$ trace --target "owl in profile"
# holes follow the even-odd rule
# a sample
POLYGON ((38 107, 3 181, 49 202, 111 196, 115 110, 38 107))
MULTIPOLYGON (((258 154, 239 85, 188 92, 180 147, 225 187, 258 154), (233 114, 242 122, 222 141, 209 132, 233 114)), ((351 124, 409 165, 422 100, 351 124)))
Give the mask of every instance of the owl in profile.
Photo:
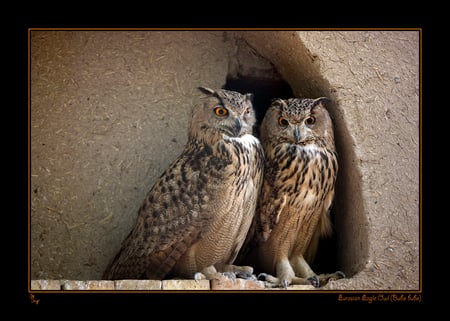
POLYGON ((224 90, 216 90, 198 87, 207 96, 202 103, 193 108, 186 145, 183 151, 157 180, 145 198, 138 212, 137 219, 133 228, 122 244, 121 248, 108 266, 104 274, 104 279, 134 279, 199 278, 211 279, 225 275, 247 277, 252 276, 253 267, 232 265, 245 239, 253 218, 257 199, 262 183, 264 160, 264 154, 261 143, 252 133, 256 121, 252 103, 253 95, 224 90))
POLYGON ((329 212, 333 200, 335 184, 338 168, 337 155, 335 149, 332 121, 325 107, 328 98, 306 99, 293 98, 274 100, 265 115, 261 125, 261 139, 265 152, 265 169, 263 185, 253 222, 239 258, 246 262, 250 262, 264 273, 259 274, 271 285, 286 287, 291 284, 311 284, 318 288, 332 278, 338 279, 346 276, 341 272, 318 275, 309 266, 317 250, 319 238, 331 233, 332 228, 329 212))

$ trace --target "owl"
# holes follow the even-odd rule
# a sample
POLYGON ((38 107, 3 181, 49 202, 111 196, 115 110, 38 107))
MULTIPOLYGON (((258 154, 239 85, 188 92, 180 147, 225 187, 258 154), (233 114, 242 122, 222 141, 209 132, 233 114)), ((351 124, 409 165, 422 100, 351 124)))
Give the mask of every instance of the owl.
POLYGON ((232 277, 251 277, 254 269, 249 266, 234 266, 233 263, 244 241, 252 221, 263 178, 264 152, 259 140, 253 134, 253 128, 256 120, 252 102, 253 94, 245 94, 221 89, 217 90, 199 87, 206 96, 202 103, 193 108, 188 133, 188 140, 183 151, 157 180, 146 196, 141 206, 134 226, 117 253, 104 272, 104 279, 155 279, 178 278, 212 279, 225 276, 232 277))
POLYGON ((258 277, 263 278, 272 286, 281 286, 285 288, 291 284, 311 284, 318 288, 332 278, 338 279, 346 276, 340 271, 330 274, 317 275, 311 268, 308 262, 313 260, 320 237, 331 233, 332 227, 329 215, 329 210, 333 200, 336 177, 338 169, 337 155, 335 149, 332 121, 325 107, 329 100, 325 98, 309 99, 290 98, 292 99, 275 99, 267 111, 261 125, 260 139, 265 151, 265 171, 261 194, 250 230, 239 257, 241 261, 251 262, 263 272, 258 277))

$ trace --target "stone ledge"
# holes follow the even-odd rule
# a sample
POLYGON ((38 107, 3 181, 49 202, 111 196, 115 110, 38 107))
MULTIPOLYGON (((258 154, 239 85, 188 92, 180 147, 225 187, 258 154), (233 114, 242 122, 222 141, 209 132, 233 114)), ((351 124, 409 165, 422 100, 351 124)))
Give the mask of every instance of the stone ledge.
POLYGON ((132 279, 128 280, 118 280, 114 281, 115 283, 115 290, 161 290, 162 288, 162 281, 158 280, 137 280, 132 279))
POLYGON ((61 284, 60 280, 32 280, 31 283, 31 290, 61 290, 61 284))
POLYGON ((233 280, 228 278, 219 279, 211 280, 211 289, 214 290, 264 290, 266 289, 263 281, 251 280, 237 279, 233 280))
MULTIPOLYGON (((109 291, 113 290, 122 291, 129 291, 144 290, 148 291, 181 290, 285 290, 281 288, 268 288, 263 281, 255 280, 236 279, 234 280, 224 278, 216 280, 199 280, 199 281, 187 279, 155 280, 136 280, 132 279, 126 280, 117 280, 113 281, 109 280, 47 280, 41 279, 35 280, 31 280, 31 291, 42 290, 63 290, 67 291, 78 290, 104 290, 109 291)), ((286 290, 316 290, 312 285, 291 285, 286 290)))
POLYGON ((87 281, 69 280, 65 280, 63 281, 62 282, 61 289, 64 290, 114 290, 115 286, 114 281, 104 280, 91 280, 87 281))
POLYGON ((186 280, 172 279, 170 280, 163 280, 162 283, 162 289, 165 290, 210 290, 210 281, 208 280, 186 280))

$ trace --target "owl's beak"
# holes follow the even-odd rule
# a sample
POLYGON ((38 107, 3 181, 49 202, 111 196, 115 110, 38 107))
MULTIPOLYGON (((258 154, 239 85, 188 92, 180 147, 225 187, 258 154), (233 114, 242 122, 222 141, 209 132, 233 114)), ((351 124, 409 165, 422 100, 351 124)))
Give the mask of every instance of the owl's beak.
POLYGON ((240 119, 238 118, 233 122, 235 123, 231 123, 231 122, 226 125, 223 125, 222 129, 228 136, 235 137, 239 137, 241 133, 242 128, 242 124, 240 119))
POLYGON ((294 128, 294 134, 295 142, 298 143, 302 140, 301 139, 300 129, 298 125, 295 125, 294 128))
POLYGON ((234 125, 231 128, 232 131, 235 137, 239 136, 240 133, 242 128, 242 124, 240 119, 238 117, 235 121, 234 125))

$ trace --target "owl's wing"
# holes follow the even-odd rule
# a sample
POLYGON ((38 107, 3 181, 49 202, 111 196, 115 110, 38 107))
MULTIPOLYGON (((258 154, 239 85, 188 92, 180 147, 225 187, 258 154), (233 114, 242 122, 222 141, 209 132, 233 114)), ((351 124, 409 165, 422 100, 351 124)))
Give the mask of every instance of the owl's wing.
POLYGON ((305 259, 309 262, 313 262, 316 256, 317 251, 320 239, 324 237, 329 237, 333 233, 333 229, 331 220, 330 215, 330 211, 332 199, 333 199, 334 191, 331 191, 325 199, 324 205, 320 209, 320 215, 319 219, 318 224, 311 239, 310 243, 304 255, 305 259))
POLYGON ((133 229, 124 242, 121 249, 105 272, 105 279, 136 278, 161 279, 168 274, 180 258, 200 237, 204 226, 209 224, 213 216, 211 212, 202 210, 208 197, 205 185, 207 178, 201 167, 203 154, 180 157, 162 174, 146 197, 144 202, 139 211, 137 221, 133 229))
POLYGON ((272 182, 274 182, 273 172, 271 172, 271 167, 269 166, 266 171, 264 180, 258 200, 258 202, 253 220, 243 245, 237 259, 237 262, 249 264, 252 260, 249 256, 254 248, 255 248, 261 243, 267 241, 275 225, 278 223, 280 215, 282 212, 287 200, 286 195, 279 195, 274 191, 272 182))
POLYGON ((265 180, 264 183, 261 197, 261 201, 256 214, 259 218, 259 225, 256 229, 258 234, 256 237, 259 242, 265 242, 269 237, 275 225, 278 223, 281 212, 282 213, 283 209, 286 204, 287 197, 285 194, 279 195, 276 190, 275 191, 271 185, 269 180, 265 180))

